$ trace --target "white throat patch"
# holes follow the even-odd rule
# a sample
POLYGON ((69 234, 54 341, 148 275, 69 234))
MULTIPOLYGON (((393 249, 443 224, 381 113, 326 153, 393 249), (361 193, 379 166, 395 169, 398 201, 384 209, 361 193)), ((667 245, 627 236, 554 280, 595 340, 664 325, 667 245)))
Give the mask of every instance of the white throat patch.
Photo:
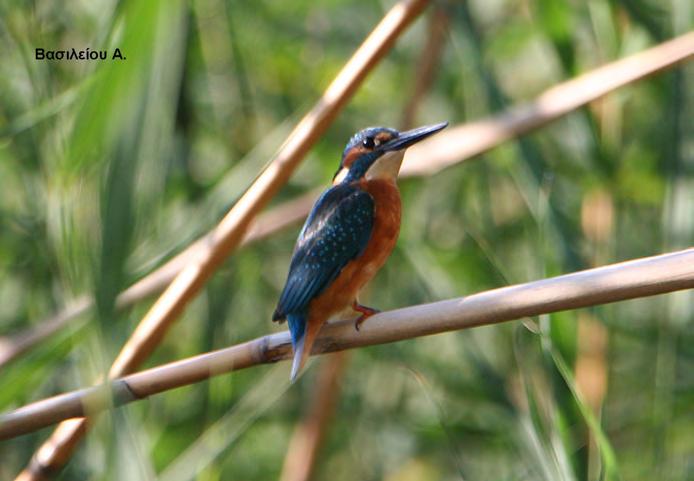
POLYGON ((393 179, 397 178, 404 157, 405 149, 387 152, 376 160, 367 171, 365 176, 366 180, 379 179, 393 179))

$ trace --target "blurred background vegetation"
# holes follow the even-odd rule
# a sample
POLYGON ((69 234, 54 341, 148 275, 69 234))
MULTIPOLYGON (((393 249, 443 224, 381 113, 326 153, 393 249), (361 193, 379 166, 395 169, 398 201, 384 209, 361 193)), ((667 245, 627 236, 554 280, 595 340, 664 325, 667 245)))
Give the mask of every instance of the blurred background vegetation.
MULTIPOLYGON (((392 2, 348 1, 241 2, 237 0, 0 1, 0 336, 28 328, 84 293, 95 296, 96 309, 0 372, 0 410, 92 383, 105 370, 149 306, 148 300, 125 312, 114 310, 115 295, 210 229, 242 193, 392 2), (35 61, 35 48, 122 49, 125 62, 35 61)), ((315 479, 356 480, 694 480, 694 304, 691 291, 359 350, 349 357, 340 395, 316 468, 315 479)), ((403 180, 404 219, 398 248, 366 294, 366 303, 387 310, 691 246, 694 240, 694 70, 688 65, 633 84, 526 137, 429 178, 403 180)), ((399 41, 278 196, 277 203, 329 182, 348 136, 367 125, 403 126, 448 120, 455 124, 484 117, 536 95, 556 83, 692 29, 694 14, 690 0, 474 0, 436 2, 399 41), (441 55, 422 98, 412 104, 421 59, 441 55), (441 33, 441 49, 427 39, 441 33)), ((287 388, 287 365, 256 368, 153 397, 104 416, 58 479, 278 479, 292 431, 309 405, 320 359, 294 387, 287 388)), ((187 310, 146 365, 150 366, 226 346, 279 329, 270 321, 299 225, 234 254, 187 310)), ((10 479, 21 470, 50 429, 0 444, 0 479, 10 479)))

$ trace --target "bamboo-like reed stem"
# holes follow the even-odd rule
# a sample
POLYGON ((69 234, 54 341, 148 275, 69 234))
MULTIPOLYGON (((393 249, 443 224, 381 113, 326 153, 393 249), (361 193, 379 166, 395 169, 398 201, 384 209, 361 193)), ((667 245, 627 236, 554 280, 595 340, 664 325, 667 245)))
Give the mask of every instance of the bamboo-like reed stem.
POLYGON ((314 386, 310 404, 306 410, 302 419, 296 426, 288 446, 280 476, 280 481, 310 481, 317 461, 320 449, 330 426, 330 422, 336 410, 336 406, 339 402, 340 390, 348 359, 348 352, 340 351, 329 356, 320 367, 316 382, 314 386))
POLYGON ((434 174, 446 167, 487 151, 510 139, 538 128, 621 87, 675 65, 694 56, 694 32, 690 32, 651 48, 605 65, 548 89, 533 101, 512 107, 500 115, 451 128, 413 146, 406 152, 401 174, 407 176, 434 174))
MULTIPOLYGON (((380 313, 370 318, 359 331, 355 330, 351 319, 327 324, 321 332, 313 350, 312 355, 398 341, 555 312, 665 293, 694 287, 694 247, 682 251, 634 260, 527 283, 510 286, 467 296, 380 313)), ((189 358, 120 378, 106 385, 82 389, 37 402, 0 416, 0 439, 6 439, 36 430, 67 418, 94 414, 114 406, 125 404, 171 389, 201 381, 212 376, 285 359, 290 356, 291 346, 288 331, 261 337, 238 345, 189 358)))
POLYGON ((416 117, 423 100, 434 82, 439 71, 439 67, 445 46, 450 19, 446 10, 441 4, 432 9, 430 15, 426 42, 417 61, 413 66, 412 78, 413 78, 412 92, 403 110, 400 127, 404 129, 416 128, 416 117))

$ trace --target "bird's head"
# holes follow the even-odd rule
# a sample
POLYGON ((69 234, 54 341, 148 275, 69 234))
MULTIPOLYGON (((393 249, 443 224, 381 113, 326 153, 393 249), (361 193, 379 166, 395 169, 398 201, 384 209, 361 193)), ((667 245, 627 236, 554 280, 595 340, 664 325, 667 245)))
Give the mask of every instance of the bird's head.
POLYGON ((368 180, 379 178, 393 179, 397 177, 405 151, 408 147, 441 130, 447 126, 447 122, 417 128, 402 132, 387 127, 373 127, 362 130, 353 136, 346 145, 340 165, 333 179, 333 184, 358 181, 364 178, 368 180))

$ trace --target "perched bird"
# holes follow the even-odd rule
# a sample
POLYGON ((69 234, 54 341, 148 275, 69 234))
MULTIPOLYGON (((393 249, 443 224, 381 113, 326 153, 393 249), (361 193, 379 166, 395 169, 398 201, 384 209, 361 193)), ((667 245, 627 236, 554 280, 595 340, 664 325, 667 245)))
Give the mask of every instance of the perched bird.
POLYGON ((382 267, 395 245, 399 233, 401 218, 401 202, 396 180, 407 147, 447 127, 447 122, 402 132, 384 127, 367 128, 354 135, 347 144, 331 187, 322 194, 313 207, 297 239, 284 288, 273 316, 273 321, 279 322, 288 321, 294 353, 291 377, 293 382, 305 363, 320 328, 329 319, 337 316, 350 317, 356 312, 360 314, 354 323, 357 330, 364 320, 379 311, 359 304, 357 298, 359 291, 382 267))

